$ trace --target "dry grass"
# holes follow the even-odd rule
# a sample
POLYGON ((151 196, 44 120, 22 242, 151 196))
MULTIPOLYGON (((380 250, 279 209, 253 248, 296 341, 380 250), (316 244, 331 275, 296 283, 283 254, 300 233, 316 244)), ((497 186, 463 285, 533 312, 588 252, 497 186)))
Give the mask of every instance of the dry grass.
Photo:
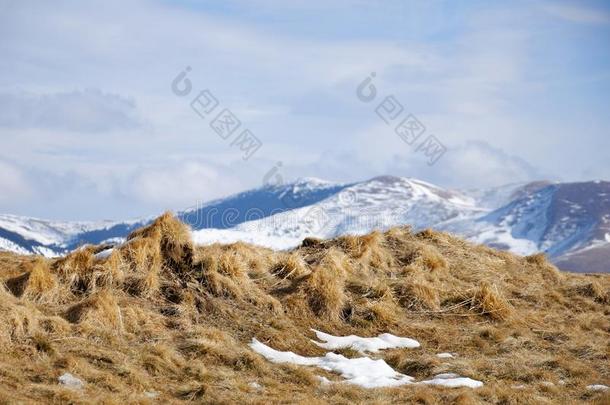
MULTIPOLYGON (((587 391, 586 384, 610 384, 609 275, 560 274, 541 254, 524 258, 467 242, 432 230, 415 233, 405 228, 328 240, 306 239, 300 247, 289 252, 275 252, 241 243, 229 245, 193 246, 187 226, 167 214, 134 233, 106 259, 95 258, 104 246, 85 246, 65 257, 52 260, 0 252, 0 403, 118 403, 185 402, 222 403, 458 403, 610 403, 609 393, 587 391), (316 374, 340 381, 338 377, 318 369, 269 363, 246 346, 253 336, 277 349, 294 351, 304 355, 320 355, 324 351, 311 343, 311 327, 336 335, 355 334, 369 336, 387 332, 420 340, 422 349, 392 350, 377 354, 398 370, 421 379, 441 372, 453 372, 484 381, 485 386, 476 390, 411 386, 368 390, 344 384, 321 385, 316 374), (58 385, 57 377, 67 371, 87 382, 83 390, 75 391, 58 385), (437 359, 438 352, 458 352, 455 359, 437 359)), ((359 356, 344 349, 343 355, 359 356)))

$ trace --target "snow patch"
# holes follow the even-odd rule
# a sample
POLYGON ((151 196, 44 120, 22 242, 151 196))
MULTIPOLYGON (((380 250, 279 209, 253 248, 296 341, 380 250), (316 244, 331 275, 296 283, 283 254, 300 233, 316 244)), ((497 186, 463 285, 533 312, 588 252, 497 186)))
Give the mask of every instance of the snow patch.
POLYGON ((263 387, 258 383, 256 382, 251 382, 247 385, 254 390, 258 391, 262 390, 263 387))
POLYGON ((610 387, 600 384, 592 384, 594 385, 589 385, 586 387, 588 390, 599 391, 605 391, 609 389, 610 387))
POLYGON ((454 356, 453 354, 449 353, 438 353, 436 356, 439 358, 453 358, 454 356))
POLYGON ((331 384, 333 382, 327 378, 323 376, 317 376, 318 380, 319 380, 321 385, 326 386, 331 384))
POLYGON ((421 345, 414 339, 398 337, 388 333, 382 334, 376 337, 367 338, 359 337, 354 335, 346 336, 335 336, 319 331, 312 329, 315 333, 318 339, 326 343, 321 343, 311 340, 318 346, 328 350, 334 350, 348 348, 355 350, 361 353, 368 352, 375 353, 380 350, 394 348, 417 348, 421 345))
POLYGON ((84 385, 84 382, 80 379, 74 376, 70 373, 65 373, 58 378, 60 384, 72 389, 82 389, 84 385))
POLYGON ((156 391, 146 391, 145 393, 144 391, 144 396, 145 396, 152 399, 157 398, 159 395, 160 394, 156 391))
POLYGON ((414 382, 412 377, 396 372, 383 360, 374 360, 366 357, 351 359, 345 357, 331 352, 322 357, 306 357, 298 355, 292 352, 285 352, 275 350, 253 338, 250 347, 256 352, 262 355, 268 360, 275 363, 290 363, 299 365, 316 366, 325 370, 335 372, 341 375, 349 383, 361 386, 365 388, 392 387, 406 384, 414 382))
POLYGON ((114 249, 113 248, 109 248, 95 254, 94 256, 96 260, 104 260, 108 258, 112 253, 114 249))
MULTIPOLYGON (((436 375, 432 379, 419 382, 415 382, 413 377, 397 372, 382 359, 372 359, 368 357, 355 358, 351 359, 335 353, 330 352, 321 357, 305 357, 289 351, 277 351, 253 338, 249 346, 268 360, 275 363, 288 363, 309 366, 315 366, 325 370, 338 373, 345 379, 347 383, 354 384, 366 388, 393 387, 408 384, 422 384, 443 386, 451 388, 458 387, 478 388, 484 384, 482 382, 450 373, 436 375)), ((345 340, 338 340, 337 337, 316 331, 320 339, 328 342, 323 344, 316 343, 321 347, 330 346, 337 348, 344 348, 349 347, 364 351, 378 351, 382 348, 379 342, 373 339, 380 338, 362 338, 355 336, 347 336, 345 340), (358 345, 352 346, 355 341, 358 345)), ((393 343, 388 347, 419 347, 419 343, 411 339, 401 338, 385 333, 387 340, 379 339, 386 345, 393 343)), ((323 385, 331 383, 324 377, 318 377, 323 385)))
POLYGON ((452 373, 437 374, 433 379, 422 381, 421 384, 435 385, 442 386, 450 388, 465 387, 472 388, 480 388, 484 384, 480 381, 465 377, 460 377, 459 375, 452 373))

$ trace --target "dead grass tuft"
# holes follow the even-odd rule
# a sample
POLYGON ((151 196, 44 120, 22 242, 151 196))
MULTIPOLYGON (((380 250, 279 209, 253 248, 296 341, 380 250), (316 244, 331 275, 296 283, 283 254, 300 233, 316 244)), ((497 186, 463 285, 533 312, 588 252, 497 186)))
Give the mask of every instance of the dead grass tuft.
POLYGON ((35 301, 52 300, 54 291, 56 293, 57 281, 51 272, 46 260, 40 257, 36 257, 32 262, 25 265, 26 271, 23 275, 7 280, 6 283, 7 288, 16 296, 35 301))
POLYGON ((472 307, 480 310, 482 314, 488 315, 492 318, 498 320, 506 320, 512 315, 513 311, 512 307, 500 293, 497 288, 497 287, 486 282, 483 282, 475 292, 472 301, 472 307))
POLYGON ((347 297, 345 293, 345 282, 347 277, 347 273, 346 269, 347 259, 344 254, 336 250, 327 251, 320 264, 313 269, 303 282, 302 295, 311 310, 315 315, 331 321, 339 321, 341 312, 347 301, 347 297))
POLYGON ((271 274, 279 278, 292 280, 303 276, 309 273, 306 264, 301 256, 294 252, 291 253, 281 254, 272 266, 270 270, 271 274))
POLYGON ((422 277, 414 277, 401 283, 396 283, 394 287, 395 294, 400 305, 405 308, 411 310, 440 310, 440 300, 438 290, 429 282, 422 277))
POLYGON ((597 281, 593 280, 593 281, 575 286, 573 289, 576 293, 586 297, 589 297, 600 303, 604 303, 606 304, 610 302, 610 293, 601 286, 597 281))

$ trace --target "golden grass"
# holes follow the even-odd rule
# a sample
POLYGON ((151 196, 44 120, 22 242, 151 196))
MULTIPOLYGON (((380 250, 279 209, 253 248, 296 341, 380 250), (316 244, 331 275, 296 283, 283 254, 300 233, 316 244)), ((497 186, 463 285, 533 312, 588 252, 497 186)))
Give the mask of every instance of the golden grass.
MULTIPOLYGON (((277 252, 244 244, 193 246, 188 227, 166 213, 150 225, 134 232, 104 260, 95 257, 105 246, 84 246, 64 257, 50 260, 0 252, 0 403, 116 403, 187 402, 212 403, 457 403, 610 403, 609 393, 586 390, 589 384, 610 384, 610 276, 562 274, 542 255, 522 257, 471 244, 444 233, 427 230, 415 234, 407 227, 361 236, 346 236, 331 240, 305 239, 300 247, 288 252, 277 252), (368 390, 340 383, 340 378, 324 371, 300 366, 271 364, 246 346, 253 336, 279 350, 290 350, 305 355, 321 355, 324 351, 311 343, 311 327, 337 335, 373 336, 385 332, 415 338, 423 345, 420 349, 392 350, 377 354, 397 370, 421 379, 442 372, 453 372, 483 381, 486 385, 478 390, 409 386, 368 390), (87 382, 82 392, 59 386, 57 377, 67 371, 87 382), (438 352, 458 352, 454 359, 437 359, 438 352), (316 375, 322 375, 338 383, 322 386, 316 375)), ((360 356, 345 349, 343 355, 360 356)))

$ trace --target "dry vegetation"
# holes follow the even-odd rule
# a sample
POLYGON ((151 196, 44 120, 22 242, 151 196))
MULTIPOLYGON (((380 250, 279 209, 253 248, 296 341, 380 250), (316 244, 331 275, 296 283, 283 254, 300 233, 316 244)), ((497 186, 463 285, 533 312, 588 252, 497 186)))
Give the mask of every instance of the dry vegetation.
MULTIPOLYGON (((586 384, 610 384, 609 276, 560 274, 541 254, 524 258, 462 241, 447 234, 430 231, 412 233, 407 227, 358 237, 348 236, 326 241, 306 238, 301 247, 290 252, 277 252, 244 244, 192 246, 187 227, 167 214, 132 235, 106 259, 96 259, 95 254, 105 247, 86 246, 63 258, 53 260, 0 253, 0 399, 0 403, 126 403, 183 402, 226 403, 532 403, 609 403, 609 393, 586 390, 586 384), (421 379, 442 372, 453 372, 485 382, 480 389, 448 389, 413 385, 384 389, 364 389, 338 382, 341 378, 318 369, 269 363, 246 345, 255 337, 273 347, 306 355, 322 355, 324 351, 310 342, 312 327, 336 335, 372 336, 385 332, 420 340, 421 349, 388 350, 378 355, 399 371, 421 379), (58 385, 58 377, 67 371, 87 382, 83 390, 74 390, 58 385), (436 352, 458 352, 455 359, 438 359, 436 352), (321 374, 338 383, 322 386, 316 376, 321 374)), ((346 349, 342 354, 357 356, 346 349)))

